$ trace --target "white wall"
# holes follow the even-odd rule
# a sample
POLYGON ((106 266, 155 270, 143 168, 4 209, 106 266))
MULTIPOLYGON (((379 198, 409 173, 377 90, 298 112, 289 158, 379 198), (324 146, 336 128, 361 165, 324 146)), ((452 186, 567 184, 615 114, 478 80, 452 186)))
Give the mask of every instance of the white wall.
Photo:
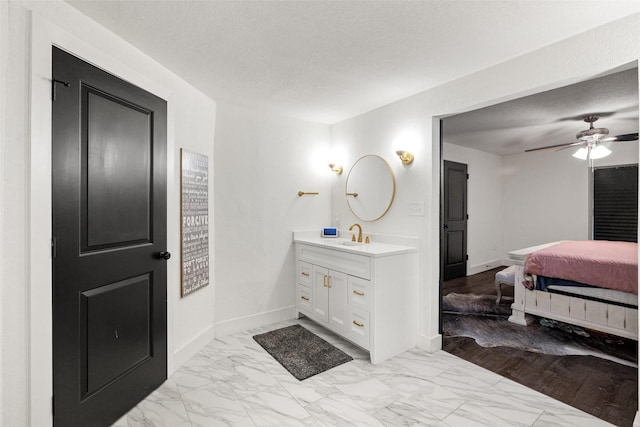
POLYGON ((336 178, 323 160, 330 141, 329 126, 321 125, 230 105, 219 105, 217 116, 215 158, 216 185, 214 190, 216 207, 215 227, 216 231, 216 304, 215 309, 216 335, 221 335, 293 317, 295 313, 295 269, 292 230, 319 229, 330 222, 330 198, 331 182, 336 178), (298 197, 297 191, 319 191, 319 195, 298 197))
MULTIPOLYGON (((589 166, 587 162, 571 156, 577 149, 557 151, 552 150, 501 156, 451 144, 445 143, 443 153, 444 159, 468 164, 470 176, 468 187, 469 220, 468 229, 469 275, 481 271, 485 265, 493 266, 495 261, 505 260, 509 251, 556 240, 580 240, 589 238, 590 222, 589 166), (492 250, 495 244, 498 252, 492 250)), ((608 157, 594 161, 594 167, 600 167, 638 163, 638 142, 619 142, 610 144, 612 152, 608 157)))
MULTIPOLYGON (((503 230, 504 248, 506 252, 557 240, 582 240, 590 238, 590 221, 592 197, 590 193, 590 171, 587 161, 571 157, 576 148, 558 151, 550 150, 504 156, 503 208, 504 212, 503 230)), ((595 167, 632 164, 638 164, 638 142, 620 142, 609 145, 613 153, 607 157, 593 162, 595 167)))
MULTIPOLYGON (((7 106, 6 102, 7 98, 7 69, 9 50, 8 36, 9 34, 9 11, 7 2, 0 2, 0 165, 5 165, 5 148, 8 135, 6 126, 7 106)), ((6 224, 5 221, 5 210, 7 205, 5 202, 5 174, 0 173, 0 309, 4 308, 3 297, 5 286, 4 276, 2 272, 5 271, 5 257, 4 232, 6 224)), ((4 316, 0 314, 0 411, 2 408, 2 403, 4 400, 3 383, 4 385, 2 365, 3 367, 4 352, 2 343, 4 327, 3 326, 4 316)))
POLYGON ((173 255, 168 272, 168 308, 172 321, 169 326, 173 328, 173 333, 169 333, 169 349, 174 357, 170 361, 169 372, 172 372, 189 359, 213 338, 214 306, 216 288, 215 273, 217 262, 215 258, 215 228, 210 221, 209 232, 209 269, 210 285, 184 297, 180 297, 180 207, 180 147, 209 156, 209 218, 214 217, 216 208, 214 194, 215 183, 214 154, 214 135, 216 124, 216 106, 214 102, 185 82, 177 78, 172 78, 172 93, 168 100, 168 114, 171 118, 169 132, 173 148, 169 161, 174 160, 168 172, 170 177, 168 192, 168 244, 173 255))
POLYGON ((0 373, 2 400, 0 407, 0 426, 26 426, 29 397, 28 347, 29 342, 27 270, 28 214, 28 195, 27 180, 28 148, 26 141, 28 130, 28 78, 29 48, 21 41, 28 36, 28 23, 26 15, 13 13, 8 4, 3 4, 1 9, 5 14, 0 30, 2 35, 2 44, 7 60, 3 67, 3 96, 0 100, 4 110, 3 138, 0 150, 3 156, 0 168, 2 188, 2 262, 0 285, 1 300, 0 315, 2 319, 0 323, 1 362, 0 373), (14 37, 21 39, 16 43, 14 37))
POLYGON ((469 177, 467 191, 468 212, 469 216, 467 233, 469 259, 467 265, 467 271, 468 275, 487 270, 501 265, 506 256, 503 247, 502 229, 503 225, 503 156, 501 156, 451 144, 445 142, 443 149, 443 159, 466 164, 469 177))
MULTIPOLYGON (((504 173, 503 194, 504 214, 503 229, 504 247, 506 252, 557 240, 582 240, 590 238, 591 197, 589 184, 590 178, 590 170, 587 162, 571 157, 575 150, 556 151, 552 150, 504 156, 504 173)), ((638 143, 612 143, 612 155, 594 162, 595 167, 638 164, 638 143)))
POLYGON ((439 163, 432 165, 432 158, 439 158, 439 146, 432 146, 432 125, 429 104, 422 96, 415 96, 332 126, 332 149, 345 151, 344 165, 346 172, 361 155, 376 154, 386 159, 393 169, 396 179, 396 195, 392 206, 384 217, 374 222, 362 222, 357 220, 348 208, 344 195, 345 174, 341 175, 333 190, 333 217, 340 217, 342 228, 354 222, 360 222, 365 233, 391 234, 417 237, 419 241, 419 321, 418 328, 420 345, 427 348, 440 348, 440 339, 437 333, 438 317, 438 263, 432 264, 438 258, 439 228, 438 224, 439 202, 439 163), (418 135, 418 142, 411 150, 415 155, 414 163, 404 167, 393 149, 409 147, 393 147, 393 140, 408 132, 418 135), (409 203, 424 202, 425 215, 413 216, 409 214, 409 203), (430 328, 435 327, 435 332, 430 328))
MULTIPOLYGON (((213 335, 214 284, 180 300, 179 288, 179 148, 183 147, 209 155, 211 177, 213 177, 213 146, 215 115, 215 103, 142 53, 60 1, 26 3, 11 1, 0 6, 3 58, 11 58, 2 67, 2 108, 5 113, 0 150, 0 160, 2 251, 0 325, 1 354, 0 375, 2 394, 0 404, 0 426, 45 426, 51 424, 51 270, 50 247, 51 226, 50 137, 50 99, 51 45, 55 44, 135 84, 168 100, 168 250, 175 255, 168 264, 169 371, 188 357, 213 335), (36 11, 31 22, 29 9, 36 11)), ((210 253, 214 252, 214 234, 212 229, 210 253)), ((214 205, 211 196, 209 209, 212 214, 214 205)))
MULTIPOLYGON (((433 89, 332 126, 332 145, 344 144, 350 153, 368 153, 381 154, 390 160, 397 173, 398 185, 396 201, 386 217, 379 221, 366 225, 373 231, 390 234, 405 234, 418 236, 421 242, 419 282, 419 323, 420 345, 433 350, 440 348, 441 338, 438 333, 439 231, 439 127, 437 118, 474 109, 581 81, 638 59, 640 55, 640 15, 634 15, 619 21, 576 36, 483 70, 433 89), (409 128, 417 132, 421 140, 413 165, 402 168, 392 152, 392 143, 397 135, 409 128), (407 201, 424 199, 427 210, 425 217, 408 216, 407 201), (599 60, 593 61, 582 52, 587 44, 592 52, 598 52, 599 60)), ((349 217, 349 212, 337 191, 334 200, 334 214, 349 217)), ((524 209, 524 206, 513 206, 508 209, 524 209)), ((505 250, 511 249, 505 242, 505 250)))
POLYGON ((612 152, 609 156, 594 161, 594 167, 605 167, 615 165, 623 165, 636 164, 638 163, 639 149, 639 145, 637 141, 629 142, 621 142, 619 141, 610 143, 609 147, 612 152))
POLYGON ((504 219, 504 247, 506 252, 557 240, 583 240, 589 238, 589 172, 586 161, 576 159, 571 156, 574 150, 566 150, 560 151, 548 150, 543 151, 505 156, 504 203, 505 214, 504 219))

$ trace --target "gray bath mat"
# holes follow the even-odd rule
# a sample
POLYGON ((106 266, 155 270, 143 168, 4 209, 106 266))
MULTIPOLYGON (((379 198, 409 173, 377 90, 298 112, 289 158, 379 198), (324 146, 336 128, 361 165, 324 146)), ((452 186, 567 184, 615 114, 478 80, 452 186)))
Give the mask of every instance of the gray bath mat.
POLYGON ((354 359, 339 349, 309 331, 300 325, 297 324, 254 336, 253 339, 259 344, 298 380, 303 380, 354 359))

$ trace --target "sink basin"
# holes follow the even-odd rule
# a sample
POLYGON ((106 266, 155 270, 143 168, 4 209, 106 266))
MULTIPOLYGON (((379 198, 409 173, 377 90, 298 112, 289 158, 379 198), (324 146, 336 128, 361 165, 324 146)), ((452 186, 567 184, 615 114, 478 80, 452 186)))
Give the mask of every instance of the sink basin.
POLYGON ((344 241, 340 244, 347 246, 359 246, 365 244, 362 242, 358 242, 352 241, 346 240, 348 241, 344 241))
POLYGON ((364 245, 364 243, 363 242, 359 242, 343 239, 324 239, 324 243, 329 244, 336 245, 353 246, 357 246, 364 245))

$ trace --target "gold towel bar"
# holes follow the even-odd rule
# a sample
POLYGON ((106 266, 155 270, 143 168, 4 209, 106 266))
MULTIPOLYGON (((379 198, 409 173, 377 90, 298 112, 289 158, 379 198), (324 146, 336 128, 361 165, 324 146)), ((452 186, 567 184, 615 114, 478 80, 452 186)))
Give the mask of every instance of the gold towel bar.
POLYGON ((304 195, 317 195, 320 193, 318 192, 308 192, 298 191, 298 196, 300 197, 304 195))

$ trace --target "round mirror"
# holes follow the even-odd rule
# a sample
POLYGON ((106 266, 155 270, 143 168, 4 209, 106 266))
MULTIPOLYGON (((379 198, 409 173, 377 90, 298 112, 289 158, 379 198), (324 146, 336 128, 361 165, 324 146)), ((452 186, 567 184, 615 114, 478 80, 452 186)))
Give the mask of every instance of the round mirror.
POLYGON ((356 161, 350 171, 346 181, 346 196, 349 207, 356 217, 364 221, 374 221, 384 216, 391 206, 395 195, 395 178, 391 167, 382 157, 375 155, 365 155, 356 161))

